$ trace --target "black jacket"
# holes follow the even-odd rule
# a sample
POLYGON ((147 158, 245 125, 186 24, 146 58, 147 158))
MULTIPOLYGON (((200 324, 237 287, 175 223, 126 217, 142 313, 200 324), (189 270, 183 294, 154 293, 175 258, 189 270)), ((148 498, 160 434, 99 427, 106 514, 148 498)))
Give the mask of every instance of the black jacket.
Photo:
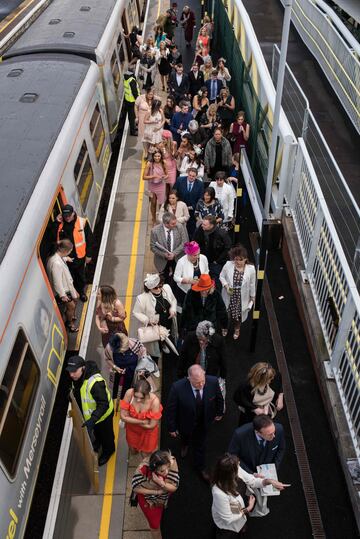
POLYGON ((216 226, 210 234, 205 233, 201 226, 199 226, 194 235, 194 240, 199 244, 201 253, 207 257, 209 264, 215 262, 223 266, 228 259, 228 253, 232 246, 231 244, 231 240, 227 232, 217 227, 216 226))
MULTIPOLYGON (((96 423, 108 409, 109 405, 106 390, 106 386, 105 382, 96 382, 93 386, 91 390, 91 394, 95 401, 97 406, 95 410, 92 414, 91 419, 96 423)), ((100 372, 100 371, 97 365, 94 361, 86 361, 85 369, 82 377, 77 381, 73 381, 73 390, 74 396, 78 404, 80 409, 82 410, 80 391, 82 385, 84 381, 88 379, 93 375, 100 372)))
POLYGON ((213 323, 214 326, 217 330, 226 329, 228 325, 228 317, 226 307, 220 293, 216 289, 207 296, 204 306, 202 303, 200 293, 190 289, 186 294, 183 306, 181 320, 181 327, 189 331, 194 331, 200 321, 207 320, 213 323))
POLYGON ((205 86, 203 71, 198 71, 198 74, 197 79, 195 79, 193 71, 190 71, 188 75, 189 79, 189 91, 192 97, 194 97, 198 92, 201 88, 205 86))
POLYGON ((249 473, 257 473, 256 467, 262 464, 267 464, 274 463, 278 471, 285 451, 285 440, 283 428, 281 424, 275 423, 276 432, 274 439, 270 442, 267 441, 264 448, 257 440, 252 423, 248 423, 235 430, 228 449, 229 453, 236 455, 240 461, 240 466, 249 473))
MULTIPOLYGON (((240 419, 242 424, 244 423, 251 422, 254 416, 253 410, 257 407, 253 403, 253 399, 252 388, 247 380, 241 383, 237 388, 234 393, 233 399, 235 403, 245 409, 245 413, 241 413, 240 419)), ((270 385, 271 388, 274 392, 274 397, 272 402, 275 404, 278 397, 281 392, 282 394, 282 381, 280 373, 278 373, 273 380, 270 385)))
MULTIPOLYGON (((165 414, 169 433, 177 431, 183 435, 191 435, 196 425, 196 409, 195 398, 189 381, 186 377, 172 384, 165 409, 165 414)), ((204 413, 203 422, 203 427, 205 432, 217 416, 223 416, 224 402, 217 378, 213 376, 206 375, 206 381, 203 390, 204 413)))
POLYGON ((183 73, 182 78, 181 84, 179 85, 178 86, 176 71, 173 71, 170 75, 168 83, 169 89, 170 87, 170 92, 177 97, 181 97, 188 93, 189 89, 189 80, 187 74, 183 73))
MULTIPOLYGON (((217 377, 226 378, 226 371, 225 354, 223 338, 215 333, 210 338, 206 348, 206 352, 205 356, 206 360, 206 374, 215 376, 217 377)), ((180 354, 178 366, 178 377, 181 378, 187 375, 188 368, 196 362, 196 359, 200 351, 200 345, 197 337, 195 331, 187 334, 184 341, 180 354)))

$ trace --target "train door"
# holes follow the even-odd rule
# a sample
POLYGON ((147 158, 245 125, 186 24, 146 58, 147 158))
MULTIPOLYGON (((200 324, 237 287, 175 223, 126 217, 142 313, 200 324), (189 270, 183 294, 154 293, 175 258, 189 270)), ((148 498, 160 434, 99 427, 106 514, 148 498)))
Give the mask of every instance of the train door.
POLYGON ((42 239, 40 243, 39 251, 41 260, 44 267, 46 267, 46 263, 47 259, 51 252, 54 244, 57 240, 57 232, 56 225, 55 221, 57 216, 61 213, 63 206, 67 203, 64 194, 63 189, 61 188, 57 196, 54 204, 51 211, 49 219, 46 225, 42 239))
MULTIPOLYGON (((129 26, 127 18, 124 10, 124 12, 121 19, 122 23, 123 31, 124 29, 124 34, 129 35, 129 34, 131 30, 129 26)), ((131 50, 131 45, 130 40, 127 36, 125 39, 125 43, 127 55, 128 60, 130 58, 131 58, 132 55, 131 50)))

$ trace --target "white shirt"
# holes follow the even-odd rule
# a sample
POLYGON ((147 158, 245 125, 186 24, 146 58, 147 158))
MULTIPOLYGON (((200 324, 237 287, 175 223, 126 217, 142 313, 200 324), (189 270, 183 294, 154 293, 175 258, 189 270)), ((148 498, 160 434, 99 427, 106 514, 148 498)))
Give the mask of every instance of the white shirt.
POLYGON ((181 75, 183 74, 179 75, 177 73, 176 78, 178 86, 180 86, 182 82, 183 75, 181 75))
MULTIPOLYGON (((246 506, 241 495, 235 496, 226 493, 215 484, 212 488, 213 501, 212 506, 212 513, 213 519, 217 527, 221 529, 230 530, 238 533, 242 529, 246 522, 246 516, 241 513, 233 513, 231 510, 230 504, 239 504, 242 509, 246 506)), ((239 466, 238 471, 238 477, 244 481, 244 483, 252 488, 261 488, 263 485, 263 478, 255 478, 253 474, 249 474, 239 466)))
POLYGON ((224 220, 225 222, 229 221, 233 218, 234 212, 234 191, 233 187, 226 183, 224 183, 222 187, 219 187, 216 181, 211 181, 208 187, 213 187, 215 191, 216 197, 222 205, 225 218, 224 220))
POLYGON ((165 245, 167 249, 167 244, 168 232, 170 232, 171 243, 171 247, 170 251, 172 254, 173 250, 173 245, 174 241, 173 236, 173 231, 165 226, 162 228, 164 228, 166 243, 165 245))
MULTIPOLYGON (((195 398, 196 400, 196 397, 197 393, 195 393, 199 390, 197 388, 194 388, 191 384, 191 388, 193 392, 195 398)), ((203 397, 203 389, 200 389, 199 392, 200 392, 201 400, 203 397)))

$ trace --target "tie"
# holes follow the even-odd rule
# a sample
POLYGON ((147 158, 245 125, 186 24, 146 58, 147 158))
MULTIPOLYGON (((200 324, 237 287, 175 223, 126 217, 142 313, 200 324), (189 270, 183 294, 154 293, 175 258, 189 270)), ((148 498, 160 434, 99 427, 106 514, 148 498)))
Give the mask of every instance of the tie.
POLYGON ((171 230, 168 230, 167 233, 167 249, 169 252, 173 252, 171 250, 171 230))
POLYGON ((192 182, 188 182, 188 192, 191 192, 193 186, 192 182))
POLYGON ((195 390, 196 395, 195 399, 196 409, 196 421, 198 425, 201 421, 203 417, 203 403, 199 388, 195 390))
POLYGON ((215 82, 217 81, 213 80, 212 83, 212 90, 211 94, 212 92, 211 100, 215 100, 216 98, 216 93, 215 82))

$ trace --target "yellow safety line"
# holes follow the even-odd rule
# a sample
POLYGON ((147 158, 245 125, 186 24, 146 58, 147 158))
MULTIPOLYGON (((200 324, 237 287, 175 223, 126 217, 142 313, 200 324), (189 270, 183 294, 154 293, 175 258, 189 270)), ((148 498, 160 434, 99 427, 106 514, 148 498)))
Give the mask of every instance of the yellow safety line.
MULTIPOLYGON (((128 331, 130 326, 130 317, 135 280, 136 266, 142 210, 144 194, 144 183, 142 179, 145 165, 144 161, 141 168, 140 183, 138 191, 138 198, 136 210, 129 269, 128 274, 128 280, 126 294, 125 309, 128 315, 126 324, 128 331)), ((112 509, 113 495, 113 488, 115 476, 116 456, 117 456, 119 428, 119 417, 114 415, 113 421, 116 444, 116 450, 115 455, 109 461, 107 465, 102 511, 99 535, 99 539, 108 539, 112 509)))
POLYGON ((32 4, 35 0, 30 0, 30 2, 29 2, 20 10, 19 11, 11 20, 0 29, 0 34, 15 20, 18 16, 32 4))

